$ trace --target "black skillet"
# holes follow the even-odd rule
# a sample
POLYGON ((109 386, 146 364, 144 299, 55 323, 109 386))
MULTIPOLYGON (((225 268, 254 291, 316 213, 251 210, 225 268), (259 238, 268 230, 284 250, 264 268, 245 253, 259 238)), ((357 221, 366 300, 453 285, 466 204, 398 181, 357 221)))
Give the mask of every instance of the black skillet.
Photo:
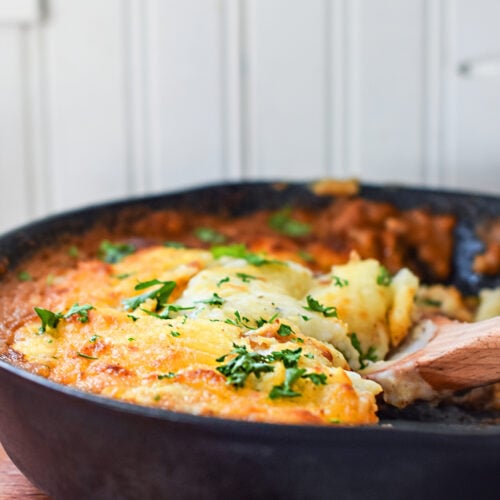
MULTIPOLYGON (((361 427, 319 427, 251 423, 188 415, 134 405, 97 396, 59 385, 0 361, 0 439, 11 459, 34 484, 54 497, 62 499, 153 499, 166 498, 211 499, 233 498, 244 499, 380 499, 497 498, 500 490, 500 426, 488 425, 473 417, 431 409, 426 414, 415 412, 400 418, 381 419, 380 425, 361 427)), ((0 237, 0 258, 6 258, 12 268, 42 245, 65 233, 80 234, 98 220, 112 224, 132 208, 186 208, 202 212, 242 214, 261 208, 278 208, 284 205, 321 206, 327 200, 315 196, 305 184, 247 183, 204 187, 184 192, 108 204, 76 211, 39 221, 0 237)), ((361 196, 374 200, 386 200, 402 208, 427 206, 436 212, 454 213, 458 218, 452 283, 468 294, 482 287, 500 285, 500 277, 485 279, 471 273, 472 256, 482 248, 473 231, 479 222, 500 215, 500 198, 408 188, 363 186, 361 196)))

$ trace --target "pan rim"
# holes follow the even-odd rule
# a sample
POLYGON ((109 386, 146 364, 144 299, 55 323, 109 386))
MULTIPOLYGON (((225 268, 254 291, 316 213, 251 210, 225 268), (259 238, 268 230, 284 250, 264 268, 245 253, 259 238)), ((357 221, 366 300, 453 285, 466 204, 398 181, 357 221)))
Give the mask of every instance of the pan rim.
POLYGON ((500 437, 500 425, 494 424, 460 424, 408 421, 397 421, 396 426, 393 421, 383 421, 376 424, 358 425, 340 425, 288 424, 265 422, 260 422, 201 415, 179 412, 132 403, 84 391, 80 389, 58 383, 39 375, 34 374, 0 359, 0 372, 3 370, 30 383, 49 391, 112 411, 172 424, 184 424, 218 431, 234 435, 260 434, 263 430, 266 434, 279 436, 300 434, 302 438, 315 437, 319 432, 323 437, 326 433, 335 436, 340 432, 379 434, 383 433, 440 436, 483 437, 488 440, 496 436, 500 437))

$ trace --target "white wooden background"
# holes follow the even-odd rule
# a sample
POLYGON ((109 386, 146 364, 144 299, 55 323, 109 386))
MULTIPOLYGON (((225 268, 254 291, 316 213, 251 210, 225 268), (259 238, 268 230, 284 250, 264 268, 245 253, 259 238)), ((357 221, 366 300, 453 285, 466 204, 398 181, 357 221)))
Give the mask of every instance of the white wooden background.
POLYGON ((500 194, 500 1, 491 0, 0 0, 0 231, 48 213, 100 201, 228 179, 270 178, 305 179, 322 176, 357 177, 367 181, 443 186, 500 194))

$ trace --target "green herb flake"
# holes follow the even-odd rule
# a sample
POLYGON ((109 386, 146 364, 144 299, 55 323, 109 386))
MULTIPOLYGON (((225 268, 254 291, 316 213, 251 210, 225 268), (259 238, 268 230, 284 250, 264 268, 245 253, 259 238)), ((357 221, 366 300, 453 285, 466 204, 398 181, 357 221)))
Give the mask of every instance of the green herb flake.
POLYGON ((183 243, 175 241, 168 241, 164 243, 164 247, 173 248, 179 249, 186 248, 186 245, 183 243))
POLYGON ((135 341, 135 338, 131 337, 130 337, 127 339, 129 342, 134 341, 135 341))
POLYGON ((153 399, 156 403, 157 402, 161 400, 161 396, 160 394, 156 394, 153 399))
POLYGON ((221 279, 217 282, 217 287, 220 287, 221 285, 230 281, 230 277, 228 276, 225 277, 221 279))
POLYGON ((90 337, 89 342, 94 343, 96 342, 98 338, 102 338, 100 337, 102 336, 95 334, 90 337))
POLYGON ((321 373, 307 373, 302 376, 302 378, 306 379, 310 379, 312 381, 314 385, 326 385, 327 381, 327 377, 325 374, 321 373))
POLYGON ((373 362, 377 361, 376 349, 375 346, 370 346, 366 353, 362 350, 361 343, 356 333, 348 333, 352 345, 354 349, 358 352, 359 356, 360 368, 363 369, 368 365, 367 361, 371 361, 373 362))
POLYGON ((134 323, 135 322, 140 318, 132 314, 127 314, 127 317, 131 319, 134 323))
POLYGON ((147 314, 156 318, 164 320, 168 319, 172 319, 171 314, 177 312, 185 310, 190 310, 194 309, 194 306, 189 307, 185 307, 179 306, 175 304, 167 304, 163 310, 159 313, 142 308, 140 309, 147 314))
POLYGON ((77 247, 73 245, 68 250, 68 255, 73 258, 77 258, 79 255, 79 251, 77 247))
POLYGON ((277 362, 282 362, 285 368, 285 379, 283 383, 273 387, 269 395, 270 399, 297 397, 302 394, 293 390, 292 385, 301 378, 308 379, 315 385, 325 385, 327 379, 326 375, 318 373, 307 373, 306 369, 297 367, 302 351, 301 347, 295 350, 286 349, 279 351, 275 351, 265 355, 254 352, 249 352, 245 346, 239 346, 233 343, 233 348, 231 352, 216 359, 217 362, 221 363, 225 362, 228 357, 234 355, 226 364, 215 368, 226 377, 227 383, 237 388, 243 387, 248 377, 252 374, 259 378, 264 373, 274 372, 274 368, 273 364, 277 362))
POLYGON ((298 256, 306 262, 314 262, 315 259, 313 255, 308 252, 303 250, 299 250, 297 253, 298 256))
POLYGON ((349 285, 349 281, 347 280, 335 275, 332 276, 333 284, 333 285, 342 288, 349 285))
POLYGON ((273 387, 269 395, 269 399, 287 398, 300 397, 301 393, 294 391, 291 386, 299 379, 305 375, 306 370, 302 368, 292 367, 286 369, 285 374, 285 379, 283 383, 279 385, 273 387))
POLYGON ((33 279, 31 274, 27 271, 21 271, 17 274, 17 278, 21 281, 30 281, 33 279))
POLYGON ((180 332, 172 330, 171 332, 170 330, 170 335, 173 337, 179 337, 181 335, 180 332))
POLYGON ((226 241, 226 237, 222 234, 212 228, 208 227, 199 227, 194 230, 195 236, 201 241, 206 243, 217 244, 221 244, 226 241))
POLYGON ((221 297, 216 293, 213 293, 211 297, 207 299, 198 301, 196 302, 207 304, 207 305, 220 306, 224 304, 225 303, 225 299, 221 297))
POLYGON ((308 235, 311 231, 311 226, 308 224, 292 218, 290 208, 285 208, 275 213, 269 218, 268 223, 271 228, 281 234, 292 237, 302 237, 308 235))
POLYGON ((276 320, 279 315, 279 313, 275 313, 273 316, 268 319, 267 320, 261 317, 257 320, 256 319, 256 324, 257 328, 259 328, 261 327, 265 324, 271 324, 276 320))
POLYGON ((165 374, 160 374, 157 376, 158 380, 168 379, 172 379, 172 378, 176 377, 176 373, 172 372, 169 372, 165 374))
POLYGON ((78 320, 83 324, 89 321, 88 311, 95 309, 92 305, 88 304, 79 305, 78 303, 75 303, 70 309, 63 317, 66 319, 74 315, 78 315, 78 320))
POLYGON ((144 282, 141 282, 135 286, 134 290, 141 290, 159 285, 159 287, 144 293, 140 295, 122 300, 122 302, 127 310, 135 310, 144 302, 150 299, 154 299, 157 301, 155 311, 159 311, 166 306, 166 302, 176 286, 175 281, 162 281, 155 279, 144 282))
POLYGON ((98 251, 99 256, 104 262, 112 264, 120 262, 124 258, 129 255, 135 252, 136 249, 134 245, 129 244, 125 243, 112 243, 106 240, 101 243, 98 251))
POLYGON ((45 333, 47 328, 55 328, 58 326, 59 322, 64 316, 60 313, 55 313, 49 310, 43 308, 35 307, 34 309, 36 313, 40 319, 42 323, 38 331, 39 335, 45 333))
POLYGON ((314 359, 315 356, 311 353, 308 353, 304 354, 304 358, 305 357, 309 359, 314 359))
POLYGON ((293 333, 294 333, 291 327, 288 325, 281 323, 277 331, 278 335, 281 336, 285 337, 290 335, 293 333))
POLYGON ((236 272, 236 276, 242 280, 243 282, 248 283, 252 280, 259 279, 258 277, 248 274, 240 272, 238 272, 237 274, 236 272))
POLYGON ((418 301, 421 303, 421 304, 432 307, 439 307, 443 304, 442 303, 440 300, 436 300, 429 298, 423 298, 418 301))
POLYGON ((381 265, 377 276, 376 281, 379 286, 388 286, 392 283, 392 278, 389 272, 385 267, 381 265))
POLYGON ((308 306, 303 308, 308 310, 322 313, 325 317, 333 317, 338 318, 337 308, 333 306, 325 306, 315 299, 309 294, 306 298, 308 306))
POLYGON ((305 315, 301 315, 300 317, 305 321, 306 321, 306 322, 311 320, 311 318, 310 317, 305 315))
MULTIPOLYGON (((266 373, 274 371, 274 367, 269 362, 273 360, 269 356, 260 354, 255 352, 249 352, 245 346, 239 346, 233 343, 233 349, 230 354, 236 354, 227 364, 215 368, 226 377, 227 383, 237 388, 243 387, 248 376, 252 374, 259 378, 262 373, 266 373)), ((217 362, 221 362, 225 361, 227 355, 217 358, 217 362)))
POLYGON ((131 272, 129 273, 124 273, 112 276, 115 278, 121 280, 125 279, 134 275, 135 274, 131 272))
POLYGON ((215 246, 210 249, 215 260, 225 256, 236 258, 241 258, 245 260, 250 264, 258 267, 267 264, 284 264, 283 262, 278 260, 265 258, 248 250, 244 244, 232 244, 234 245, 220 246, 215 246))
POLYGON ((250 324, 250 320, 239 313, 239 311, 234 311, 234 320, 227 318, 224 322, 231 325, 250 329, 255 329, 255 327, 250 324))
POLYGON ((92 356, 79 352, 77 352, 77 356, 90 360, 96 360, 99 358, 97 357, 92 356))

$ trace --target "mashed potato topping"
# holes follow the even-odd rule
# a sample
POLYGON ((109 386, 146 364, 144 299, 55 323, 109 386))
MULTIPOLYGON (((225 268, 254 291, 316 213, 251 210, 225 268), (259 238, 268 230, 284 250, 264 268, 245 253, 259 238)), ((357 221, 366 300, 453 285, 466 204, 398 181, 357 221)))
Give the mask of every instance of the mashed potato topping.
MULTIPOLYGON (((268 422, 354 424, 377 422, 375 397, 382 389, 375 383, 363 378, 354 371, 385 356, 390 346, 398 344, 411 322, 413 300, 419 281, 410 271, 403 269, 393 277, 375 259, 362 260, 354 255, 347 264, 334 266, 329 273, 315 275, 302 265, 251 252, 242 245, 227 245, 205 250, 154 246, 104 259, 87 259, 58 277, 40 293, 29 296, 35 313, 17 325, 9 349, 21 356, 25 365, 54 381, 106 396, 136 403, 189 413, 268 422)), ((108 250, 119 248, 108 243, 108 250)))

